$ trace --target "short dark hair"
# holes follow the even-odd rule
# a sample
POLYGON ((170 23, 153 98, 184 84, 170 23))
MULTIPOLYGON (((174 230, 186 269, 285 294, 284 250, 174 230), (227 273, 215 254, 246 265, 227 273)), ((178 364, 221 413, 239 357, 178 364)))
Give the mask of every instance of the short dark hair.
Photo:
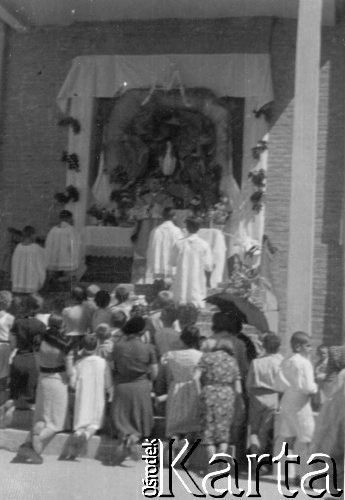
POLYGON ((135 316, 127 321, 122 330, 125 335, 132 335, 132 334, 140 336, 143 335, 146 324, 146 323, 145 319, 141 316, 135 316))
POLYGON ((100 308, 105 308, 109 305, 111 298, 111 297, 108 291, 104 290, 100 290, 96 293, 94 301, 96 305, 100 308))
POLYGON ((25 238, 29 238, 33 236, 36 232, 34 227, 29 225, 28 225, 24 227, 22 231, 22 237, 25 238))
POLYGON ((301 331, 294 332, 290 339, 290 344, 293 351, 296 352, 297 347, 307 344, 309 344, 310 340, 310 336, 306 333, 301 331))
POLYGON ((237 334, 241 332, 243 322, 238 316, 234 315, 228 315, 221 312, 218 312, 213 315, 212 320, 212 329, 215 333, 223 331, 227 331, 229 333, 237 334))
POLYGON ((185 221, 187 231, 193 234, 198 232, 201 226, 201 220, 199 217, 191 216, 189 217, 187 217, 185 221))
POLYGON ((127 319, 125 312, 120 310, 116 310, 111 313, 111 323, 113 327, 122 329, 125 324, 127 319))
POLYGON ((197 307, 196 307, 194 303, 186 303, 188 304, 183 304, 179 305, 178 312, 178 318, 180 325, 181 329, 182 328, 189 325, 194 325, 197 321, 199 313, 199 311, 197 307))
POLYGON ((162 216, 164 220, 170 220, 176 215, 176 211, 171 207, 164 207, 162 212, 162 216))
POLYGON ((71 293, 71 298, 73 299, 80 304, 87 298, 86 292, 84 288, 80 286, 76 286, 72 288, 71 293))
POLYGON ((61 210, 59 214, 59 218, 61 221, 65 221, 73 219, 73 214, 69 210, 63 209, 65 210, 61 210))
POLYGON ((188 347, 191 348, 199 349, 200 347, 200 332, 199 328, 193 325, 187 325, 183 330, 180 336, 181 341, 188 347))
POLYGON ((84 336, 82 342, 82 346, 85 351, 88 352, 92 353, 93 352, 97 349, 98 344, 98 340, 95 334, 88 334, 84 336))
POLYGON ((270 354, 274 354, 278 352, 279 349, 281 344, 281 340, 276 334, 272 333, 268 333, 263 339, 263 346, 266 352, 270 354))
POLYGON ((163 315, 163 320, 166 319, 166 322, 170 324, 174 323, 178 318, 179 316, 179 312, 177 304, 173 303, 169 303, 171 304, 167 304, 162 308, 161 315, 161 319, 163 315))
POLYGON ((64 321, 63 316, 55 313, 53 313, 49 316, 48 323, 48 328, 52 331, 56 332, 60 332, 63 330, 64 326, 64 321))

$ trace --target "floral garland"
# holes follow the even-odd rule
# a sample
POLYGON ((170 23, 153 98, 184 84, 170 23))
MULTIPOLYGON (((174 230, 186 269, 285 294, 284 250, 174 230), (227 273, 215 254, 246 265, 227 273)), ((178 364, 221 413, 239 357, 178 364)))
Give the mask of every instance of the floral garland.
POLYGON ((81 126, 79 120, 75 118, 68 116, 69 117, 64 117, 59 120, 58 125, 62 127, 64 127, 71 126, 72 130, 73 130, 74 134, 79 134, 81 129, 81 126))
POLYGON ((77 172, 81 171, 80 170, 79 158, 77 154, 75 153, 68 154, 67 151, 63 151, 61 159, 62 162, 67 163, 67 165, 69 170, 73 170, 77 172))
POLYGON ((79 199, 79 192, 77 188, 74 186, 70 185, 68 186, 67 186, 63 192, 56 192, 54 195, 55 200, 59 203, 62 204, 66 204, 70 202, 77 202, 79 199))
POLYGON ((248 177, 251 181, 255 189, 255 190, 250 197, 252 204, 252 208, 256 213, 260 213, 264 205, 265 200, 266 178, 266 173, 264 169, 258 170, 253 170, 249 172, 248 177))

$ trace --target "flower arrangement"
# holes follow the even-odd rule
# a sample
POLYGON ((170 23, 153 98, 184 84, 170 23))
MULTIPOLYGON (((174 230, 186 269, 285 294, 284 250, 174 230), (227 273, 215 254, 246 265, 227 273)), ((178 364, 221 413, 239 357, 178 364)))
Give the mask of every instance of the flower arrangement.
POLYGON ((80 171, 79 158, 77 154, 76 153, 68 154, 67 151, 63 151, 61 159, 62 162, 66 162, 69 169, 78 172, 80 171))
POLYGON ((226 196, 222 196, 219 202, 214 204, 214 206, 209 209, 207 215, 208 221, 211 226, 224 226, 229 218, 232 211, 229 208, 229 201, 226 196))
POLYGON ((260 213, 264 205, 265 200, 266 178, 266 173, 264 169, 258 170, 253 170, 249 172, 248 177, 251 181, 255 189, 255 190, 250 197, 252 204, 252 208, 256 213, 260 213))
POLYGON ((77 188, 74 186, 70 185, 68 186, 67 186, 63 192, 58 192, 54 194, 54 197, 57 202, 61 204, 66 204, 70 202, 77 202, 79 199, 79 192, 77 188))
POLYGON ((252 154, 254 159, 256 160, 260 160, 260 157, 262 153, 268 149, 268 142, 264 140, 260 140, 255 147, 252 148, 252 154))
POLYGON ((72 130, 73 130, 74 134, 79 134, 81 129, 80 123, 79 120, 70 116, 66 116, 68 117, 64 117, 59 120, 58 125, 64 127, 71 126, 72 130))
POLYGON ((93 217, 103 225, 108 226, 117 226, 118 224, 117 218, 114 211, 110 210, 105 207, 101 205, 94 204, 88 209, 87 214, 93 217))

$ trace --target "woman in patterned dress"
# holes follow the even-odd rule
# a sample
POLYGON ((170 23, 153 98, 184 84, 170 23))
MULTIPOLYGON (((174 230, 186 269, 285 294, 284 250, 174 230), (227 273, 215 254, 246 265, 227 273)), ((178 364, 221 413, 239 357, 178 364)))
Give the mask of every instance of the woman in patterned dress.
POLYGON ((202 443, 206 445, 209 460, 216 453, 226 453, 230 439, 230 431, 235 409, 236 392, 241 393, 241 379, 238 364, 233 354, 233 347, 230 340, 222 339, 215 344, 212 351, 204 353, 198 365, 195 376, 196 380, 200 381, 201 389, 200 407, 201 411, 202 443))

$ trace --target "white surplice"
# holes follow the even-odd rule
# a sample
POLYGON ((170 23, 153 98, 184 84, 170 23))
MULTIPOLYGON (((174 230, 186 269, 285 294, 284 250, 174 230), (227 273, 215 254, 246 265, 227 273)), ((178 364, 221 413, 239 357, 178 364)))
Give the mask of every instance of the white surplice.
POLYGON ((105 409, 105 401, 106 393, 112 386, 110 370, 106 360, 95 354, 84 357, 77 362, 73 370, 73 374, 71 380, 71 386, 76 389, 74 412, 74 422, 73 427, 74 431, 87 428, 99 429, 102 425, 105 409))
POLYGON ((172 287, 172 292, 174 296, 174 300, 178 303, 192 303, 201 308, 205 306, 204 300, 206 297, 206 280, 205 271, 211 272, 213 266, 211 249, 207 242, 206 242, 196 234, 191 234, 186 237, 178 241, 174 246, 172 250, 172 265, 176 265, 176 272, 172 287))
POLYGON ((49 232, 47 236, 45 248, 46 248, 47 269, 53 271, 74 271, 78 268, 79 254, 79 239, 76 231, 71 225, 66 222, 62 222, 58 225, 53 227, 49 232))
POLYGON ((15 249, 12 258, 12 268, 11 272, 12 286, 12 291, 16 293, 35 293, 43 286, 46 275, 46 262, 44 249, 36 243, 32 243, 27 245, 19 243, 15 249))
POLYGON ((173 275, 174 271, 172 264, 172 251, 173 247, 177 241, 183 238, 183 234, 180 228, 175 225, 172 221, 165 221, 156 228, 151 231, 148 245, 147 256, 147 263, 146 280, 170 277, 173 275))

